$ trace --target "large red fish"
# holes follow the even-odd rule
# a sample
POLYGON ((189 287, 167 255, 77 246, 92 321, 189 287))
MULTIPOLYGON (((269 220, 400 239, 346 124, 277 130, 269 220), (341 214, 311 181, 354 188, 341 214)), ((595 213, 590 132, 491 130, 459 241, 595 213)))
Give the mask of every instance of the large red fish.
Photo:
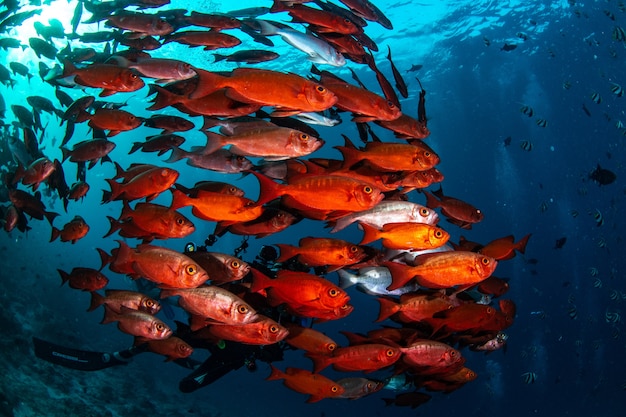
POLYGON ((95 63, 83 68, 76 68, 68 59, 64 63, 63 73, 60 78, 74 76, 74 81, 83 86, 98 88, 102 88, 101 97, 111 95, 117 92, 132 92, 140 89, 145 85, 143 80, 132 70, 115 65, 95 63))
POLYGON ((171 187, 175 182, 179 175, 177 171, 169 168, 152 167, 133 177, 127 182, 123 183, 119 183, 112 179, 106 179, 112 189, 110 193, 103 196, 103 201, 109 201, 123 199, 129 201, 142 198, 146 198, 148 201, 154 199, 157 195, 171 187))
POLYGON ((516 250, 524 255, 526 246, 531 234, 529 234, 520 239, 516 244, 514 241, 514 236, 512 235, 497 239, 490 242, 477 251, 480 253, 492 257, 497 260, 505 260, 512 259, 515 255, 516 250))
POLYGON ((187 206, 193 206, 192 212, 195 216, 201 219, 210 221, 233 222, 237 222, 253 220, 259 217, 264 209, 260 205, 255 205, 253 201, 241 196, 205 191, 198 191, 195 198, 190 197, 178 190, 172 189, 173 200, 170 209, 176 209, 187 206))
POLYGON ((105 305, 105 316, 101 323, 105 324, 117 321, 119 329, 123 332, 144 339, 152 340, 153 339, 166 339, 172 335, 172 330, 163 322, 150 314, 140 311, 127 308, 122 306, 121 313, 117 313, 112 309, 105 305))
POLYGON ((280 256, 277 262, 283 262, 293 257, 297 256, 299 262, 312 267, 321 266, 328 266, 327 272, 331 272, 340 268, 357 263, 364 259, 366 254, 363 248, 346 241, 338 239, 305 237, 299 240, 299 247, 285 244, 276 244, 280 249, 280 256))
POLYGON ((61 242, 71 242, 72 244, 76 243, 79 239, 83 238, 88 233, 90 229, 88 225, 82 217, 77 215, 71 221, 64 225, 63 229, 58 229, 53 226, 52 228, 50 242, 55 240, 60 237, 61 242))
POLYGON ((195 98, 202 97, 222 88, 227 88, 226 96, 237 101, 277 107, 277 110, 273 113, 285 116, 302 112, 313 112, 326 110, 337 102, 337 97, 324 86, 294 74, 287 74, 269 70, 246 68, 238 68, 228 77, 202 70, 198 70, 199 77, 198 86, 190 97, 195 98))
POLYGON ((272 365, 270 365, 273 370, 267 380, 284 380, 284 385, 297 392, 310 395, 306 402, 310 403, 319 401, 325 398, 339 397, 344 392, 344 388, 340 385, 322 375, 301 369, 288 367, 284 373, 272 365))
POLYGON ((398 348, 382 344, 370 343, 372 344, 366 344, 336 348, 331 355, 308 354, 306 355, 314 361, 314 372, 319 372, 329 365, 332 365, 335 370, 345 372, 357 371, 372 372, 384 368, 393 364, 401 358, 401 353, 398 348))
POLYGON ((63 284, 67 282, 70 287, 74 289, 78 289, 84 291, 96 291, 105 287, 109 281, 105 276, 98 271, 91 268, 80 267, 76 267, 69 273, 57 268, 57 270, 61 277, 63 284))

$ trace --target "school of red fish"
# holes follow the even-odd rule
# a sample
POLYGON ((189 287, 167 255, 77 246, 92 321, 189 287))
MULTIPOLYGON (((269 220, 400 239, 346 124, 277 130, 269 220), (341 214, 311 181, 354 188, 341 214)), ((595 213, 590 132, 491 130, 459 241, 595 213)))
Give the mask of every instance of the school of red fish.
MULTIPOLYGON (((388 53, 396 89, 376 65, 372 52, 379 48, 364 32, 369 23, 392 29, 392 23, 369 0, 313 1, 274 1, 272 7, 218 14, 164 8, 170 1, 128 1, 80 2, 72 39, 103 46, 101 51, 90 48, 55 50, 53 38, 70 36, 54 34, 54 24, 37 30, 41 38, 31 38, 30 47, 42 56, 62 62, 62 71, 47 68, 41 76, 55 91, 60 107, 41 96, 28 97, 32 112, 24 106, 12 105, 22 139, 11 133, 10 146, 17 163, 4 177, 11 203, 3 210, 5 231, 28 230, 27 217, 53 222, 58 214, 45 207, 39 187, 45 186, 58 193, 66 212, 80 212, 80 202, 89 191, 88 172, 98 162, 114 162, 117 171, 103 197, 103 204, 121 207, 119 218, 110 217, 110 234, 124 237, 110 253, 100 249, 101 269, 83 266, 59 273, 64 284, 93 294, 89 311, 104 307, 104 323, 117 322, 119 330, 171 359, 189 357, 194 348, 157 315, 163 301, 173 296, 188 314, 194 337, 212 341, 227 340, 256 345, 283 343, 302 350, 312 361, 312 370, 273 367, 268 380, 283 380, 287 387, 307 395, 310 402, 332 397, 356 399, 379 391, 385 384, 361 374, 384 370, 392 380, 401 376, 410 390, 386 401, 401 406, 417 406, 431 397, 423 391, 451 392, 478 376, 464 364, 467 350, 487 352, 503 348, 508 337, 502 332, 513 323, 516 307, 512 300, 499 298, 509 290, 508 280, 493 275, 498 263, 524 252, 529 235, 516 242, 510 235, 484 245, 466 240, 452 245, 449 232, 439 226, 438 208, 452 226, 468 229, 483 220, 483 212, 465 201, 444 194, 440 186, 429 192, 424 189, 444 179, 437 167, 441 157, 426 143, 428 135, 424 88, 418 93, 416 118, 402 112, 395 90, 408 99, 407 86, 388 53), (235 256, 213 251, 177 251, 158 244, 158 240, 186 238, 203 222, 215 223, 215 235, 231 234, 261 238, 280 233, 303 218, 311 222, 310 234, 295 245, 271 242, 279 249, 278 267, 296 259, 302 269, 278 268, 262 271, 235 256), (348 344, 341 346, 329 334, 279 318, 283 314, 323 322, 361 314, 350 302, 351 285, 377 298, 380 308, 377 323, 368 334, 343 332, 348 344), (229 51, 241 43, 239 35, 248 36, 270 49, 278 36, 312 61, 311 74, 298 74, 258 68, 259 64, 281 58, 275 51, 259 49, 229 51), (214 72, 159 53, 159 48, 168 42, 219 51, 214 60, 238 63, 238 68, 228 72, 214 72), (168 164, 183 160, 200 172, 254 175, 261 190, 256 200, 230 182, 202 181, 192 185, 168 164), (122 138, 141 125, 163 131, 130 145, 130 152, 171 154, 162 164, 134 163, 124 168, 108 156, 116 146, 126 146, 122 138), (48 159, 38 147, 37 132, 43 135, 41 112, 57 116, 68 132, 61 143, 62 161, 48 159), (105 266, 113 273, 149 281, 161 289, 159 302, 138 291, 115 290, 103 270, 105 266), (151 97, 150 118, 130 113, 114 103, 95 99, 122 95, 142 89, 151 97), (313 126, 335 126, 341 112, 357 125, 363 147, 346 138, 321 138, 313 126), (375 73, 382 95, 344 80, 332 71, 345 66, 375 73), (207 144, 183 150, 184 132, 199 128, 191 120, 201 116, 207 144), (362 240, 351 242, 330 237, 321 226, 329 227, 331 234, 352 226, 362 240), (79 22, 100 22, 113 29, 76 35, 79 22), (93 129, 93 139, 74 138, 74 126, 83 122, 93 129), (311 154, 333 145, 343 159, 314 158, 311 154), (321 374, 328 365, 348 376, 336 382, 321 374), (63 171, 75 163, 78 181, 68 187, 63 171), (150 202, 158 195, 172 195, 169 207, 150 202), (388 136, 381 141, 369 123, 388 136), (190 206, 193 220, 178 211, 190 206), (292 18, 289 25, 275 21, 292 18)), ((52 225, 51 239, 74 244, 89 233, 89 226, 79 214, 61 228, 52 225)))

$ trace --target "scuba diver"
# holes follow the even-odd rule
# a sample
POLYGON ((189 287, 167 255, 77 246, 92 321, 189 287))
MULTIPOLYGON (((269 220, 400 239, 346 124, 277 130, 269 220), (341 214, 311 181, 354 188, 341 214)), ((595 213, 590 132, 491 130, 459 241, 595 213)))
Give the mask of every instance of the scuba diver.
MULTIPOLYGON (((259 360, 267 363, 283 360, 283 351, 290 347, 282 342, 269 345, 253 345, 230 341, 221 340, 217 343, 193 337, 193 332, 183 323, 177 322, 177 328, 174 334, 188 343, 194 348, 207 349, 211 354, 203 363, 191 358, 175 359, 176 364, 193 371, 179 382, 180 392, 189 393, 211 384, 230 372, 244 366, 250 371, 255 371, 259 360)), ((99 352, 78 350, 33 337, 35 355, 43 360, 69 368, 87 371, 93 371, 130 363, 134 356, 149 351, 146 343, 115 352, 99 352)), ((270 276, 275 276, 277 253, 273 246, 264 246, 251 264, 251 266, 270 276)), ((185 245, 185 252, 204 251, 213 243, 208 237, 204 246, 197 246, 190 242, 185 245)), ((275 309, 262 311, 264 314, 276 319, 285 320, 285 314, 275 309)), ((247 245, 235 252, 240 253, 248 247, 245 239, 241 246, 247 245)), ((151 290, 142 283, 142 292, 151 290)), ((293 316, 286 318, 293 321, 293 316)))

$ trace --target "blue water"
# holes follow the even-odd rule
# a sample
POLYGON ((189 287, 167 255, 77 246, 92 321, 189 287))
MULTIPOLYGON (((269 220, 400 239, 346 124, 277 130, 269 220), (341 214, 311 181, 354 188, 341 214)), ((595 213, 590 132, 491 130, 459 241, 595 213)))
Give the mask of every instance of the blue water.
MULTIPOLYGON (((626 85, 623 69, 626 43, 612 39, 614 28, 626 25, 626 16, 619 1, 598 2, 378 1, 378 5, 394 24, 393 31, 371 22, 365 31, 380 47, 375 57, 380 69, 392 79, 385 49, 391 45, 395 64, 407 79, 410 97, 402 101, 402 112, 417 117, 418 76, 427 93, 428 143, 441 157, 445 193, 465 200, 480 208, 486 217, 469 232, 441 221, 455 243, 462 236, 483 243, 512 233, 517 239, 532 232, 526 255, 500 262, 495 275, 510 278, 511 291, 505 296, 517 302, 517 314, 505 350, 485 354, 463 350, 466 363, 479 377, 451 394, 432 393, 432 400, 416 409, 419 415, 446 413, 475 415, 544 416, 624 416, 626 380, 624 364, 624 324, 607 322, 605 312, 622 314, 625 299, 622 206, 625 194, 624 128, 615 125, 626 120, 624 100, 611 92, 611 83, 626 85), (616 173, 617 181, 601 187, 586 178, 598 163, 616 173), (521 374, 534 371, 537 381, 526 385, 521 374), (524 104, 533 107, 535 115, 529 118, 519 110, 524 104), (605 223, 598 227, 592 213, 601 212, 605 223), (562 249, 554 249, 556 239, 568 238, 562 249), (532 141, 532 151, 522 150, 522 141, 532 141), (500 50, 505 43, 519 45, 512 51, 500 50), (598 105, 590 97, 595 91, 603 98, 598 105), (406 72, 414 64, 424 65, 418 72, 406 72), (536 119, 546 119, 547 127, 538 127, 536 119)), ((108 251, 116 246, 115 237, 102 239, 109 226, 105 216, 118 217, 121 203, 100 204, 102 189, 109 189, 104 180, 115 175, 113 165, 105 162, 86 174, 91 189, 83 203, 70 202, 67 214, 54 196, 43 196, 47 209, 61 213, 54 223, 59 228, 79 213, 91 227, 89 234, 74 245, 50 241, 50 225, 45 221, 29 220, 30 232, 0 233, 2 321, 3 381, 0 385, 4 415, 56 415, 56 410, 43 405, 52 398, 73 410, 70 415, 88 415, 85 406, 100 415, 130 415, 142 412, 158 415, 237 415, 275 416, 416 415, 407 407, 386 407, 381 399, 396 395, 387 389, 356 401, 326 399, 316 404, 304 404, 306 397, 290 390, 277 381, 264 381, 271 369, 262 362, 255 374, 242 369, 191 395, 177 393, 178 381, 187 371, 154 355, 141 355, 129 366, 93 373, 60 370, 33 357, 30 338, 34 335, 72 347, 108 352, 127 347, 132 339, 111 325, 100 325, 101 312, 86 313, 90 295, 61 286, 56 269, 69 270, 76 266, 99 267, 98 247, 108 251)), ((15 121, 10 105, 25 104, 25 97, 34 94, 49 97, 58 107, 53 88, 38 79, 38 58, 28 49, 0 51, 4 65, 17 60, 30 66, 32 81, 15 74, 15 87, 0 86, 6 104, 5 125, 15 121)), ((344 346, 347 342, 337 331, 366 332, 374 328, 379 306, 374 298, 349 289, 355 311, 345 319, 316 326, 344 346)), ((189 167, 182 161, 170 165, 181 173, 179 181, 187 186, 208 179, 230 182, 246 190, 246 197, 257 198, 258 182, 250 176, 220 174, 189 167)), ((243 259, 251 262, 263 244, 296 243, 302 236, 327 236, 320 222, 304 221, 274 236, 251 240, 243 259)), ((165 157, 139 152, 128 156, 130 144, 158 131, 142 127, 111 138, 118 145, 110 157, 124 167, 135 161, 165 165, 165 157)), ((41 7, 43 12, 3 35, 26 39, 34 35, 33 23, 57 17, 68 27, 76 3, 58 0, 41 7)), ((169 43, 152 56, 178 58, 212 71, 233 70, 235 63, 213 64, 209 53, 169 43)), ((300 52, 274 37, 279 59, 258 66, 308 76, 309 64, 300 52)), ((346 114, 340 126, 318 129, 327 144, 313 156, 339 158, 333 146, 342 144, 341 132, 358 141, 357 129, 346 114)), ((62 157, 59 147, 64 131, 56 117, 44 114, 43 153, 51 159, 62 157)), ((187 241, 202 243, 214 226, 193 217, 189 208, 180 210, 196 223, 196 232, 187 238, 155 242, 181 251, 187 241)), ((149 116, 146 90, 109 96, 112 102, 129 102, 125 109, 141 116, 149 116)), ((230 10, 230 2, 174 2, 165 8, 187 8, 205 12, 230 10)), ((299 352, 288 351, 278 367, 294 366, 309 369, 312 363, 299 352)), ((204 144, 200 118, 191 118, 197 129, 181 134, 187 139, 182 148, 204 144)), ((241 242, 241 237, 228 234, 219 239, 213 250, 231 253, 241 242)), ((363 65, 348 63, 371 90, 379 92, 374 75, 363 65)), ((134 288, 131 280, 104 269, 112 288, 134 288)), ((359 242, 362 233, 353 226, 334 237, 359 242)), ((71 144, 91 137, 86 124, 77 125, 71 144)), ((76 165, 66 162, 64 168, 68 183, 73 182, 76 165)), ((268 2, 239 1, 235 7, 269 6, 268 2)), ((323 66, 349 81, 348 69, 323 66)), ((375 132, 386 141, 394 139, 390 133, 374 125, 375 132)), ((153 202, 169 205, 170 195, 165 192, 153 202)), ((424 196, 412 191, 410 200, 424 204, 424 196)), ((333 379, 345 376, 329 369, 323 373, 333 379)), ((83 91, 65 89, 74 99, 84 95, 83 91)), ((242 34, 243 47, 258 47, 242 34)), ((370 377, 385 378, 390 374, 381 370, 370 377)), ((193 355, 202 361, 206 352, 199 351, 193 355)), ((177 309, 177 319, 184 320, 185 314, 177 309)), ((66 41, 54 40, 60 50, 66 41)), ((42 58, 51 67, 55 62, 42 58)))

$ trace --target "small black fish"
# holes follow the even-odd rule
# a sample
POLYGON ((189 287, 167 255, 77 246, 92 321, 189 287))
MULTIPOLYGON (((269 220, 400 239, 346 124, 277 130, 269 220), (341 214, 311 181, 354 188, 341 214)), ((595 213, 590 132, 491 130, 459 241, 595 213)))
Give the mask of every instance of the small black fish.
POLYGON ((424 65, 418 64, 412 64, 411 68, 410 68, 405 72, 415 72, 420 70, 423 66, 424 65))
POLYGON ((582 105, 582 109, 588 117, 591 117, 591 114, 587 107, 586 107, 584 103, 582 105))
POLYGON ((561 249, 564 245, 566 243, 567 239, 566 237, 562 237, 562 238, 557 239, 555 243, 554 249, 561 249))
POLYGON ((597 166, 588 176, 588 178, 596 182, 601 186, 606 185, 613 183, 616 179, 616 174, 610 170, 602 168, 598 163, 597 166))
POLYGON ((509 136, 505 138, 503 142, 504 144, 504 146, 509 146, 511 142, 512 139, 511 136, 509 136))
POLYGON ((517 48, 517 44, 511 44, 505 43, 503 47, 499 50, 508 51, 506 52, 511 51, 517 48))

